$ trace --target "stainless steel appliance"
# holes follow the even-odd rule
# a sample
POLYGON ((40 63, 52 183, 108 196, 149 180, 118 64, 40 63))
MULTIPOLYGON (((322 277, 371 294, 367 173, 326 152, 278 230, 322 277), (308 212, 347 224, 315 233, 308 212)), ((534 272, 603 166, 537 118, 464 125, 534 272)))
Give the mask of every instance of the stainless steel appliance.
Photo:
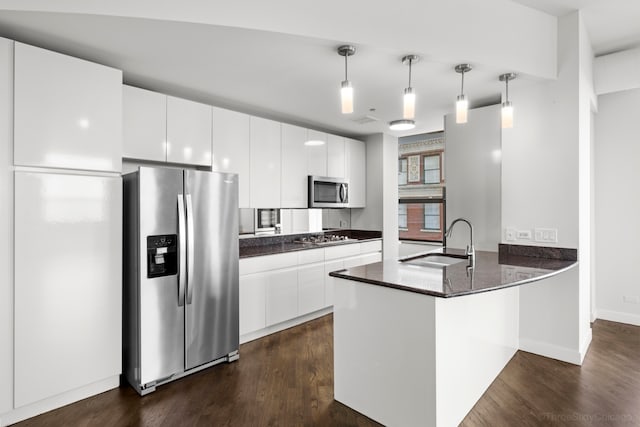
POLYGON ((272 208, 257 208, 255 215, 255 234, 270 234, 279 233, 281 230, 281 216, 280 209, 272 208))
POLYGON ((159 385, 224 361, 230 362, 239 358, 238 187, 237 175, 177 169, 140 167, 138 171, 124 176, 124 284, 123 301, 124 323, 124 374, 129 383, 142 395, 152 392, 159 385))
POLYGON ((343 179, 327 177, 313 176, 308 176, 308 208, 340 208, 349 207, 349 182, 343 179))

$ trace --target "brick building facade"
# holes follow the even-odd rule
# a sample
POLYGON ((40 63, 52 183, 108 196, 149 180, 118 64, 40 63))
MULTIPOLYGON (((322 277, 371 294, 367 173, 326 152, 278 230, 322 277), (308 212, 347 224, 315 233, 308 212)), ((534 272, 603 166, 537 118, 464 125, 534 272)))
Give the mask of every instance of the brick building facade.
POLYGON ((400 138, 398 166, 399 200, 398 209, 399 239, 404 240, 442 241, 446 217, 444 197, 445 193, 444 170, 444 132, 439 132, 422 135, 409 141, 405 138, 400 138))

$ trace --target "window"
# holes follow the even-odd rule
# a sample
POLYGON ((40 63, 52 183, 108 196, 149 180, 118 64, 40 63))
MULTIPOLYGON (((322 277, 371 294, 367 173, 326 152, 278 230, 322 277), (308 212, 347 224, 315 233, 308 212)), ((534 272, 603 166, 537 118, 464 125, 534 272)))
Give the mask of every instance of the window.
POLYGON ((424 184, 439 184, 441 180, 440 179, 440 154, 434 155, 423 156, 424 184))
POLYGON ((407 183, 407 159, 405 158, 401 158, 400 160, 399 158, 398 169, 398 184, 401 185, 406 185, 407 183))
POLYGON ((424 230, 433 231, 441 231, 441 214, 440 216, 441 208, 441 204, 437 203, 424 203, 424 230))
POLYGON ((399 204, 398 207, 398 225, 399 229, 407 229, 407 205, 405 204, 399 204))

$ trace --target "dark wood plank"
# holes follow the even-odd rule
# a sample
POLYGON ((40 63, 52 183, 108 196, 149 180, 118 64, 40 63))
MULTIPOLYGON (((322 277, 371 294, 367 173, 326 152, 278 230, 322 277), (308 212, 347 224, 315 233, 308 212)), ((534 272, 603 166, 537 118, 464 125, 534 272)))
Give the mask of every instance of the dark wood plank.
MULTIPOLYGON (((223 364, 160 387, 156 392, 140 398, 131 387, 125 386, 24 421, 19 426, 342 426, 375 426, 379 424, 333 400, 333 317, 329 315, 294 328, 242 345, 240 361, 230 364, 223 364)), ((462 426, 528 426, 551 425, 629 426, 640 425, 640 327, 597 320, 593 326, 593 342, 582 367, 576 366, 524 352, 518 352, 462 422, 462 426)))

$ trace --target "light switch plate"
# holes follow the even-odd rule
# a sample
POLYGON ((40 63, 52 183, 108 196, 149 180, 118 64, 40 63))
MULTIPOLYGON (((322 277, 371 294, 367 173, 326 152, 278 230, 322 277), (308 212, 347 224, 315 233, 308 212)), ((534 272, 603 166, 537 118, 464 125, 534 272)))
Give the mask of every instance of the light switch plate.
POLYGON ((557 229, 543 228, 534 228, 534 238, 536 242, 557 243, 558 241, 558 233, 557 229))

